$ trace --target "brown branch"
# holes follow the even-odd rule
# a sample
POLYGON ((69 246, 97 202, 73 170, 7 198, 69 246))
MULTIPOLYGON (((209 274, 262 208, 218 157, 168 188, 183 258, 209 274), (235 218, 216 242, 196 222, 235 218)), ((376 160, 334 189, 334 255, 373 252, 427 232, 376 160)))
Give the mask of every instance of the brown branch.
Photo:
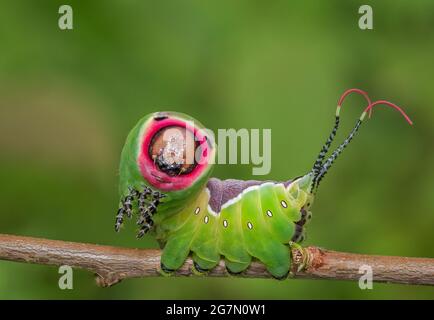
MULTIPOLYGON (((0 259, 6 260, 59 266, 64 265, 87 270, 97 274, 97 283, 102 286, 110 286, 124 279, 139 277, 159 276, 158 270, 160 262, 160 251, 153 249, 135 249, 51 240, 0 234, 0 259)), ((414 258, 366 255, 336 252, 315 247, 308 247, 301 251, 293 248, 293 277, 312 279, 357 280, 363 275, 359 273, 360 266, 367 265, 372 268, 374 281, 381 282, 421 285, 434 285, 434 258, 414 258), (308 258, 307 269, 297 272, 296 270, 302 257, 308 258)), ((266 270, 263 264, 254 261, 249 268, 239 276, 254 278, 271 278, 270 274, 266 270)), ((224 277, 228 276, 223 261, 220 261, 219 265, 208 273, 208 276, 224 277)), ((177 271, 175 275, 182 276, 192 276, 192 262, 189 258, 181 269, 177 271)))

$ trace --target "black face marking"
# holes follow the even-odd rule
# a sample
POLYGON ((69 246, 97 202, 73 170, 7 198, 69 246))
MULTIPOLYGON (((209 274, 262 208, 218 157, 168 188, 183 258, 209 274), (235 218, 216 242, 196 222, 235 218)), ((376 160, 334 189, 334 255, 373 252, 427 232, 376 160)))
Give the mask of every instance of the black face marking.
POLYGON ((154 120, 156 121, 160 121, 168 118, 168 114, 164 112, 160 112, 158 113, 154 116, 154 120))
POLYGON ((170 176, 177 176, 182 173, 181 172, 183 165, 184 164, 179 164, 175 163, 171 164, 167 164, 162 155, 159 155, 155 160, 155 162, 158 167, 161 171, 165 172, 170 176))
POLYGON ((204 136, 205 139, 211 149, 215 148, 214 147, 212 142, 213 141, 209 139, 208 136, 204 136))

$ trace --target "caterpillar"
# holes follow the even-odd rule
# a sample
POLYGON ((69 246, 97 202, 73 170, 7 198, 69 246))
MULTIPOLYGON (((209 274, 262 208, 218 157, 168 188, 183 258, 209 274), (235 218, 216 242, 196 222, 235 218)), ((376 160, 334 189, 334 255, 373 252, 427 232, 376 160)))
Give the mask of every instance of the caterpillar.
POLYGON ((119 187, 120 203, 115 222, 115 230, 119 231, 125 219, 137 213, 138 239, 147 233, 153 234, 162 247, 160 273, 169 275, 181 267, 190 253, 194 262, 194 271, 202 274, 215 267, 223 256, 227 272, 237 274, 248 268, 254 258, 261 261, 273 277, 280 279, 287 277, 291 267, 291 246, 300 244, 305 236, 305 228, 312 216, 311 209, 318 186, 334 162, 356 135, 367 115, 371 113, 374 106, 385 105, 399 111, 411 125, 412 122, 402 109, 390 102, 383 100, 372 102, 366 92, 359 89, 349 89, 341 96, 336 109, 334 126, 309 172, 297 178, 284 181, 243 181, 234 179, 222 180, 210 177, 216 153, 216 146, 201 123, 187 115, 174 112, 158 112, 143 117, 129 133, 121 154, 119 187), (367 105, 346 139, 326 158, 340 124, 340 113, 345 97, 352 93, 359 93, 367 100, 367 105), (187 149, 195 151, 195 158, 187 162, 187 149))

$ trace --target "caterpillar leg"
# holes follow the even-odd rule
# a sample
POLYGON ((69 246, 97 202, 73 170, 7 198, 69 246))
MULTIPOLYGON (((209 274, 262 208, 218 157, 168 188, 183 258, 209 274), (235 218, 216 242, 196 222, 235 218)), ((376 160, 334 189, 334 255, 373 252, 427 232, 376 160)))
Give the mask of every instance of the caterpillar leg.
POLYGON ((135 189, 133 188, 129 188, 129 192, 121 201, 121 205, 117 212, 115 224, 115 231, 118 232, 123 223, 125 214, 130 219, 132 215, 132 211, 133 201, 139 196, 139 192, 135 189))
POLYGON ((273 278, 277 280, 285 280, 289 277, 290 273, 289 269, 284 275, 280 276, 274 276, 273 274, 273 278))
MULTIPOLYGON (((262 206, 260 202, 260 197, 258 189, 244 194, 241 210, 242 214, 240 220, 243 233, 244 244, 249 254, 262 262, 266 267, 269 273, 276 279, 285 279, 288 275, 290 268, 290 254, 287 246, 279 241, 272 233, 267 225, 267 220, 265 220, 263 215, 257 214, 259 207, 262 212, 262 206)), ((269 218, 269 216, 264 216, 269 218)))
POLYGON ((202 258, 197 254, 194 251, 192 258, 194 263, 193 266, 193 270, 191 271, 197 275, 205 275, 218 264, 218 260, 213 261, 202 258))
POLYGON ((152 215, 157 211, 157 208, 161 201, 166 195, 159 192, 155 191, 145 185, 142 192, 132 187, 129 187, 127 195, 121 200, 121 204, 116 216, 115 227, 115 231, 118 232, 124 221, 125 214, 128 218, 132 217, 134 201, 138 201, 137 205, 139 216, 137 223, 140 227, 137 238, 141 238, 146 233, 153 227, 152 215))
POLYGON ((120 227, 122 226, 124 220, 124 216, 125 212, 123 206, 119 208, 116 216, 115 227, 115 231, 118 232, 120 231, 120 227))
POLYGON ((170 273, 180 268, 184 263, 188 256, 190 252, 190 244, 192 236, 190 232, 183 232, 185 233, 178 234, 171 236, 164 246, 163 251, 161 257, 161 268, 163 272, 170 273))
POLYGON ((160 203, 161 199, 165 197, 165 195, 159 192, 153 192, 149 187, 145 187, 143 191, 138 194, 138 203, 139 217, 136 224, 140 226, 139 231, 136 238, 141 238, 145 234, 150 231, 154 224, 152 217, 156 212, 157 208, 160 203))
MULTIPOLYGON (((248 268, 251 263, 251 261, 246 263, 237 262, 233 262, 225 259, 225 263, 226 269, 228 273, 229 274, 234 276, 239 275, 248 268)), ((288 270, 283 272, 283 273, 275 268, 267 266, 267 270, 270 272, 274 279, 279 280, 284 280, 288 278, 289 274, 289 267, 288 270)))
POLYGON ((192 273, 198 276, 203 276, 207 275, 210 270, 211 269, 205 269, 200 266, 196 261, 193 261, 192 273))
POLYGON ((234 275, 240 274, 247 269, 251 262, 251 260, 250 260, 247 262, 233 262, 226 258, 225 261, 226 270, 227 270, 229 274, 234 275))
POLYGON ((289 252, 288 247, 278 242, 273 241, 269 241, 264 248, 262 252, 258 250, 255 254, 260 261, 266 266, 267 270, 275 279, 279 280, 283 280, 288 277, 291 265, 290 256, 289 252))
POLYGON ((172 275, 175 271, 176 270, 170 269, 167 267, 161 262, 160 263, 160 267, 158 271, 162 276, 168 277, 172 275))

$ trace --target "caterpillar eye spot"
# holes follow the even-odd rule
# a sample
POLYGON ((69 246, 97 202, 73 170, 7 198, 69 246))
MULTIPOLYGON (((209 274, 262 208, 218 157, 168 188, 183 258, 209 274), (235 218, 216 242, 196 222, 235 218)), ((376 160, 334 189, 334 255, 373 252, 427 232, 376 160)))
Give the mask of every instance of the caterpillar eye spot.
POLYGON ((282 207, 285 208, 289 207, 288 206, 287 203, 283 200, 280 202, 282 207))

